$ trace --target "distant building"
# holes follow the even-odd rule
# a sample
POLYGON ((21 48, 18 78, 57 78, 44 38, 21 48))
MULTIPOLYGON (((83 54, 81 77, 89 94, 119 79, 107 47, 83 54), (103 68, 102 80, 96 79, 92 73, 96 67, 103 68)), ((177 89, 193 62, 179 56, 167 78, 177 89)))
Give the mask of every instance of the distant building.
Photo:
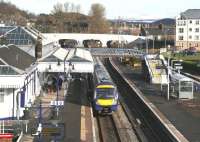
POLYGON ((176 17, 176 46, 179 50, 183 50, 189 48, 194 47, 198 50, 200 50, 200 9, 189 9, 184 12, 180 13, 181 14, 176 17))
POLYGON ((111 25, 110 28, 110 33, 115 34, 125 34, 138 36, 140 34, 141 28, 142 27, 147 28, 151 25, 150 24, 157 20, 152 19, 148 20, 134 20, 118 19, 113 19, 115 20, 110 20, 111 25))
POLYGON ((150 24, 148 28, 142 28, 141 31, 140 35, 145 36, 147 36, 149 43, 149 47, 152 48, 154 44, 155 49, 156 48, 160 48, 165 47, 171 46, 169 47, 174 47, 175 39, 175 19, 167 18, 163 19, 161 19, 154 22, 150 24))
MULTIPOLYGON (((110 20, 111 23, 110 32, 114 34, 127 34, 139 36, 140 35, 145 35, 141 32, 143 32, 143 29, 152 29, 151 32, 154 28, 156 33, 157 32, 159 31, 159 27, 161 29, 166 29, 174 30, 175 26, 175 19, 167 18, 163 18, 165 19, 155 19, 137 20, 126 20, 120 19, 110 20)), ((160 30, 160 31, 159 34, 163 32, 160 30)), ((172 33, 171 31, 170 34, 172 33)), ((174 33, 173 36, 175 35, 174 33)))

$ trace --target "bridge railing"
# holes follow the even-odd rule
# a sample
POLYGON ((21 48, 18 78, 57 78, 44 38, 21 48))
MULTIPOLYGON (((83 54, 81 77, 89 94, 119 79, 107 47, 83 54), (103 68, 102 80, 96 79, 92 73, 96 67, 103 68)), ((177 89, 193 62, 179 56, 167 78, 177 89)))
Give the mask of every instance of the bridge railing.
POLYGON ((93 56, 101 56, 108 57, 112 56, 125 57, 133 57, 133 56, 137 57, 142 58, 145 53, 141 50, 136 49, 132 48, 83 48, 89 50, 93 56))

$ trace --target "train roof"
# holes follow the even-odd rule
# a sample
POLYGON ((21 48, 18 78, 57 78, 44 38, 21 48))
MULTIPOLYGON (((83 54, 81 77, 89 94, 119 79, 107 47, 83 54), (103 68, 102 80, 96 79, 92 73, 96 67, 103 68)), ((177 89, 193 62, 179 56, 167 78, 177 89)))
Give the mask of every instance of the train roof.
POLYGON ((109 83, 113 85, 115 84, 113 83, 111 78, 109 74, 102 63, 99 58, 96 58, 94 59, 95 63, 95 73, 98 83, 109 83))

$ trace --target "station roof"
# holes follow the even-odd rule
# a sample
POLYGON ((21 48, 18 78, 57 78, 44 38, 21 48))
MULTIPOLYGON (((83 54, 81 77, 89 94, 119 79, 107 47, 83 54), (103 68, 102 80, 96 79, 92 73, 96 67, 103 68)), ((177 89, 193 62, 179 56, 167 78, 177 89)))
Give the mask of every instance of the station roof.
POLYGON ((20 73, 16 71, 18 70, 16 70, 12 67, 7 65, 2 65, 4 66, 0 66, 0 75, 16 75, 20 73))
POLYGON ((66 61, 79 62, 93 62, 93 59, 91 54, 90 51, 78 48, 74 48, 73 50, 72 48, 69 52, 69 53, 66 58, 66 61))
POLYGON ((60 72, 69 71, 70 67, 70 62, 72 66, 71 72, 76 73, 93 73, 94 71, 94 65, 92 56, 90 52, 91 51, 85 50, 87 49, 74 48, 66 49, 60 48, 55 51, 50 53, 49 54, 49 55, 38 60, 38 70, 41 72, 47 72, 45 71, 54 72, 60 72), (48 67, 50 66, 51 68, 48 67))
POLYGON ((59 59, 63 61, 64 61, 65 58, 69 52, 68 50, 61 48, 59 48, 53 55, 59 59))
POLYGON ((29 67, 31 64, 35 62, 35 58, 31 56, 22 50, 20 49, 16 46, 12 45, 13 46, 5 47, 1 47, 0 50, 0 56, 1 60, 0 61, 3 62, 4 60, 4 64, 6 63, 7 65, 12 66, 12 67, 20 70, 25 71, 25 69, 29 67))
POLYGON ((5 64, 2 60, 1 58, 0 60, 0 65, 5 65, 5 64))
POLYGON ((70 51, 62 48, 58 48, 58 49, 52 52, 51 52, 46 56, 39 60, 41 62, 57 62, 59 60, 60 61, 64 61, 65 58, 69 52, 70 51))
POLYGON ((61 48, 58 49, 52 53, 51 53, 42 59, 38 61, 43 62, 57 62, 58 60, 63 61, 65 60, 65 61, 70 62, 70 61, 73 62, 93 62, 93 59, 91 54, 90 51, 78 48, 69 49, 69 50, 61 48), (65 59, 66 57, 66 60, 65 59))

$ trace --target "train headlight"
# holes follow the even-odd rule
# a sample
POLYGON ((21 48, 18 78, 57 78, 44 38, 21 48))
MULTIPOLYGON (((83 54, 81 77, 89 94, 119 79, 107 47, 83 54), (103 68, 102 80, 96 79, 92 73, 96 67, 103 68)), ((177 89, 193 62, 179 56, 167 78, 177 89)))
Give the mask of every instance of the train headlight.
POLYGON ((113 105, 116 105, 118 103, 117 99, 113 99, 113 105))
POLYGON ((99 101, 97 99, 96 101, 96 105, 100 105, 99 101))

